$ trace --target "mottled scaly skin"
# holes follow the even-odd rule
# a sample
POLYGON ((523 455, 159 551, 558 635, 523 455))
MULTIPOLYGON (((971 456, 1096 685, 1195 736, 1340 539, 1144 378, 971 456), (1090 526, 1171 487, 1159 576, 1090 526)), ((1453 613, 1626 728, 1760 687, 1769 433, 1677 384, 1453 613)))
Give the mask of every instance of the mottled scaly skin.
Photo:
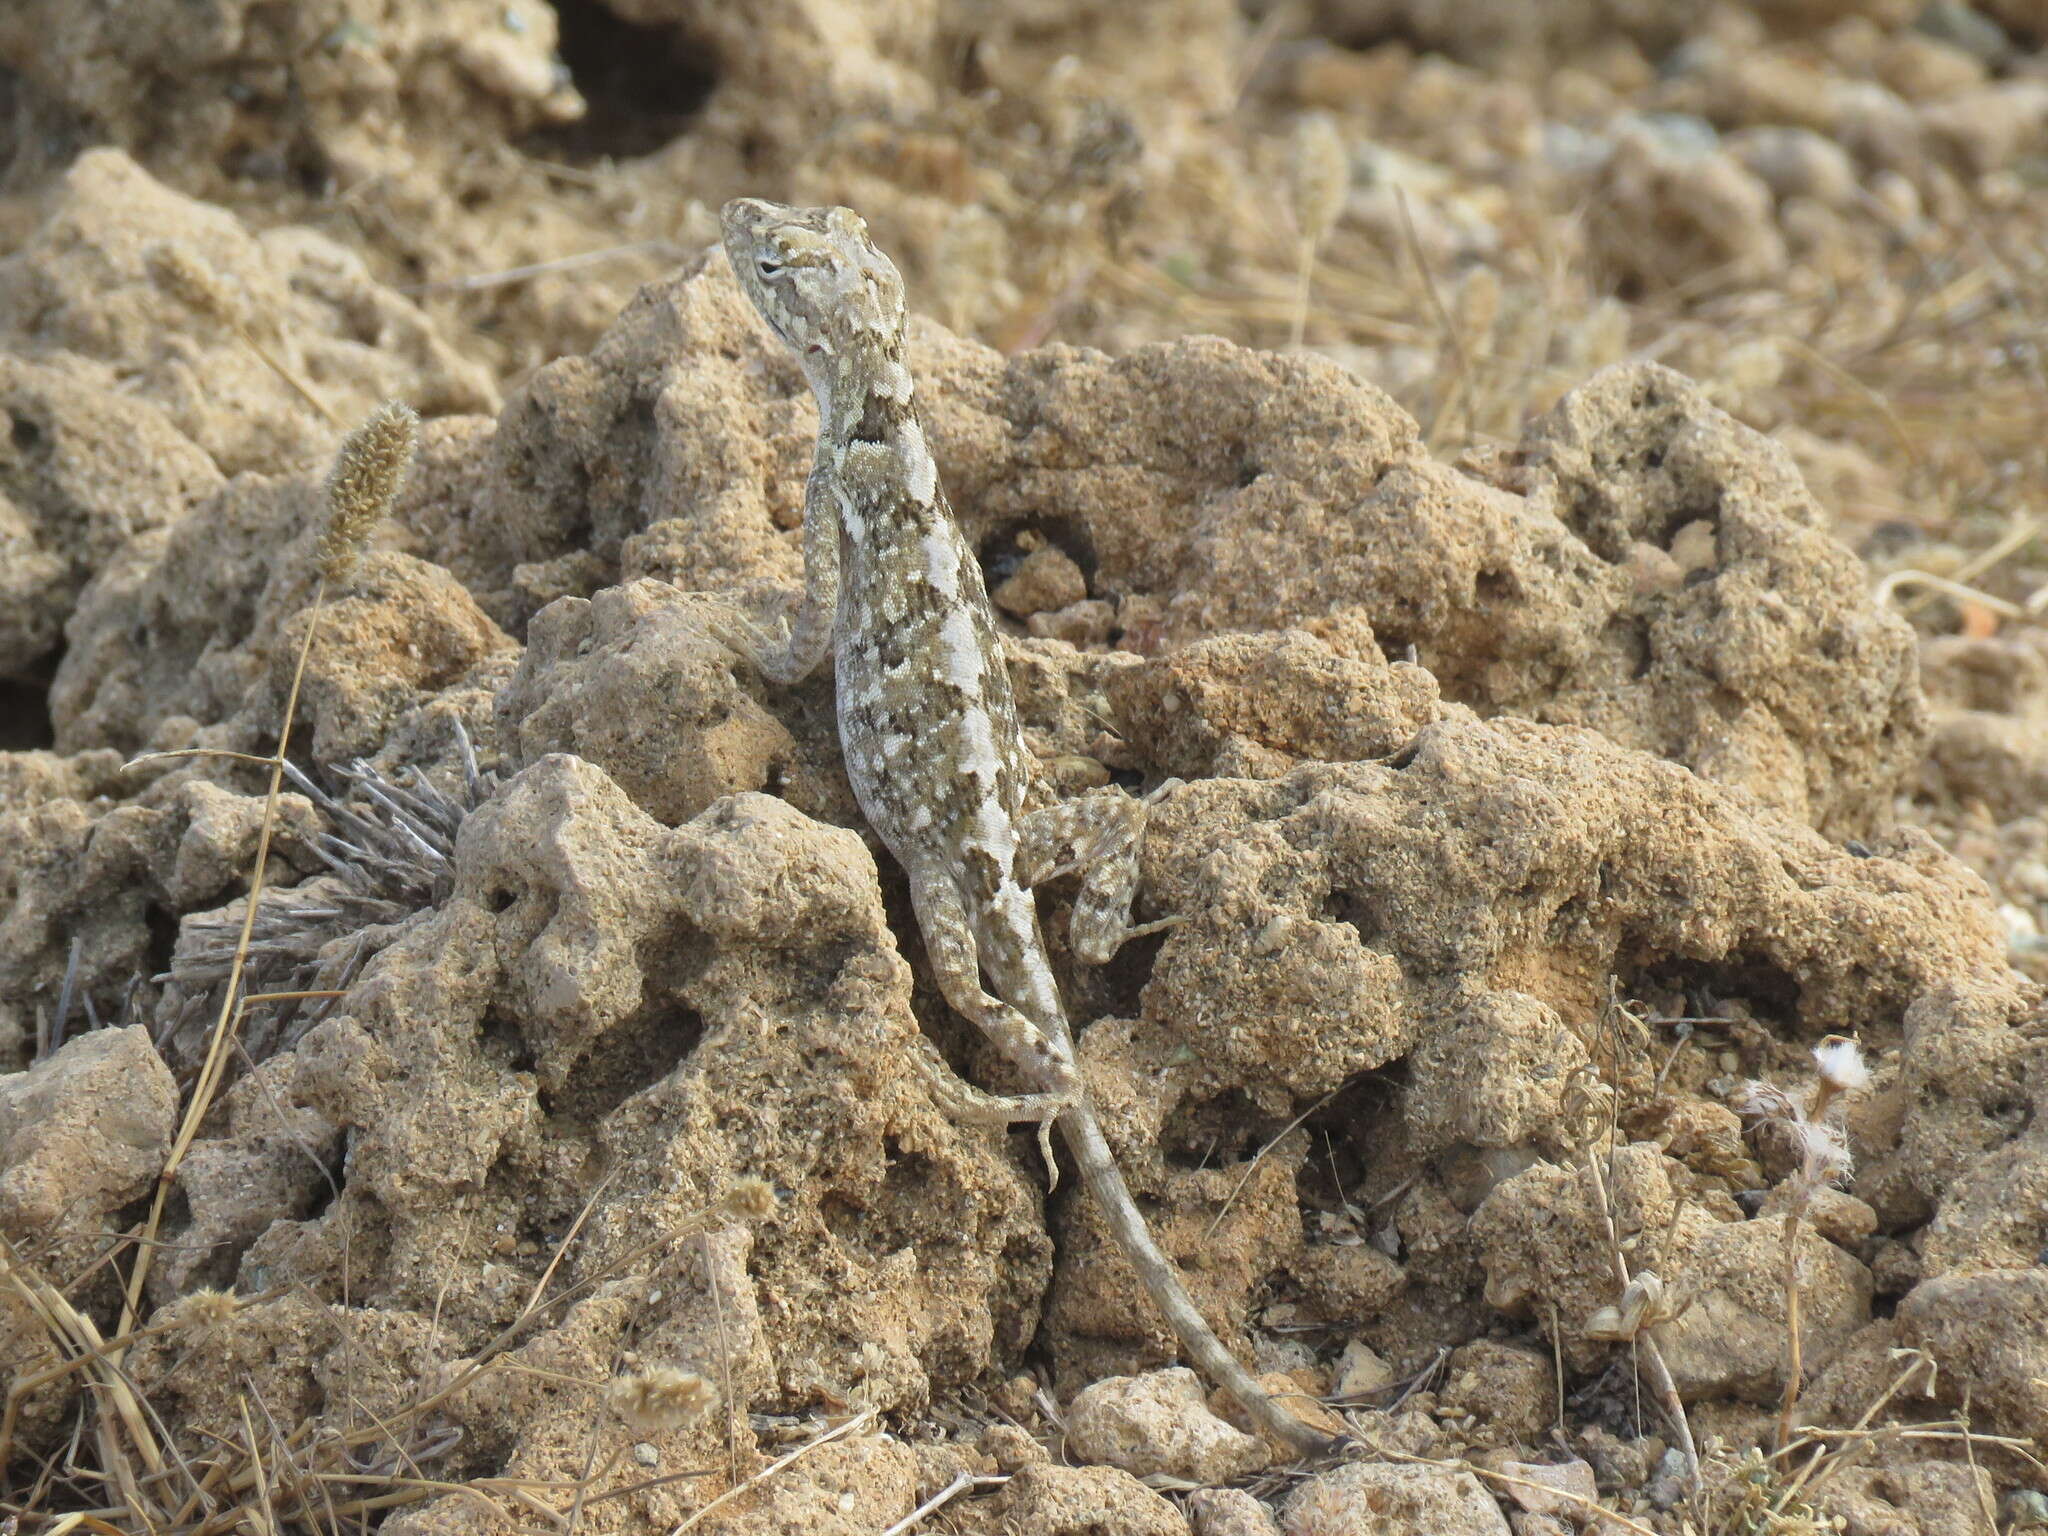
POLYGON ((1099 963, 1136 932, 1127 922, 1145 804, 1113 791, 1026 814, 1031 775, 998 632, 977 561, 961 536, 938 479, 907 370, 902 280, 851 209, 799 209, 743 198, 723 209, 725 247, 742 285, 767 323, 798 357, 818 399, 821 422, 805 508, 805 592, 785 637, 739 636, 765 675, 781 683, 802 679, 833 649, 840 733, 849 777, 868 821, 905 871, 936 980, 946 998, 1026 1074, 1035 1093, 997 1099, 961 1084, 926 1043, 924 1061, 940 1099, 956 1114, 975 1120, 1055 1120, 1118 1241, 1188 1353, 1271 1433, 1306 1453, 1330 1446, 1268 1396, 1212 1334, 1152 1237, 1115 1164, 1077 1073, 1071 1036, 1029 888, 1064 868, 1086 867, 1071 927, 1076 952, 1099 963))

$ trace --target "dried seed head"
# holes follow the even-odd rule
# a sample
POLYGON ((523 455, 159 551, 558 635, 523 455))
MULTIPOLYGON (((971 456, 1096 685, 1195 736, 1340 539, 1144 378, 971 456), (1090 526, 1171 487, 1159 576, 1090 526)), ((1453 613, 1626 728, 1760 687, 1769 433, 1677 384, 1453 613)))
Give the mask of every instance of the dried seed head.
POLYGON ((1831 1122, 1801 1120, 1793 1126, 1794 1138, 1800 1154, 1800 1167, 1795 1177, 1813 1186, 1846 1183, 1853 1170, 1853 1160, 1848 1144, 1846 1130, 1831 1122))
POLYGON ((1296 124, 1290 166, 1295 218, 1304 239, 1317 245, 1328 235, 1342 211, 1349 185, 1349 157, 1339 130, 1328 113, 1306 113, 1296 124))
POLYGON ((1764 1081, 1750 1080, 1743 1083, 1730 1097, 1730 1105, 1743 1117, 1753 1120, 1792 1120, 1798 1118, 1798 1110, 1790 1096, 1774 1085, 1764 1081))
POLYGON ((614 1412, 631 1427, 645 1432, 678 1429, 704 1416, 717 1402, 717 1391, 704 1376, 670 1367, 657 1367, 613 1378, 607 1389, 607 1401, 614 1412))
POLYGON ((1859 1043, 1845 1036, 1831 1035, 1822 1040, 1812 1051, 1823 1084, 1833 1093, 1845 1093, 1867 1088, 1871 1080, 1870 1072, 1863 1058, 1859 1043))
POLYGON ((232 326, 241 325, 241 307, 221 279, 184 245, 163 241, 148 248, 144 260, 152 278, 162 289, 192 311, 232 326))
POLYGON ((174 1308, 174 1322, 178 1328, 200 1334, 211 1333, 229 1321, 239 1309, 240 1301, 231 1293, 202 1287, 179 1299, 174 1308))
POLYGON ((761 1220, 778 1210, 779 1200, 770 1182, 759 1178, 749 1177, 738 1180, 727 1192, 720 1204, 725 1213, 741 1220, 761 1220))
POLYGON ((1453 317, 1465 345, 1476 350, 1488 350, 1501 307, 1502 287, 1498 273, 1492 267, 1476 266, 1471 268, 1459 284, 1452 301, 1453 317))
POLYGON ((1628 307, 1611 296, 1598 301, 1575 329, 1567 348, 1579 365, 1588 370, 1596 370, 1620 361, 1627 355, 1631 322, 1628 307))
POLYGON ((1664 1282, 1653 1271, 1643 1270, 1630 1280, 1618 1303, 1597 1308, 1586 1320, 1582 1330, 1588 1338, 1609 1342, 1621 1342, 1634 1339, 1644 1328, 1656 1326, 1673 1318, 1678 1310, 1666 1301, 1664 1282))
POLYGON ((330 585, 345 582, 353 571, 374 525, 387 515, 402 486, 417 444, 418 416, 407 406, 396 401, 384 404, 344 439, 327 482, 328 520, 318 545, 321 575, 330 585))

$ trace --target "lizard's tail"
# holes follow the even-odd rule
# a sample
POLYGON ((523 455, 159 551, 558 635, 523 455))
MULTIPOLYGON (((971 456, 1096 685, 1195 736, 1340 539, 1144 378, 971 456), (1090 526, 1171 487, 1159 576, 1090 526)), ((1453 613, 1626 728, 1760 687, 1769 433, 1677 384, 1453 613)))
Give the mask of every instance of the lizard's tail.
POLYGON ((1230 1393, 1261 1430, 1306 1456, 1324 1455, 1341 1449, 1347 1441, 1311 1428, 1282 1407, 1220 1341, 1191 1300, 1172 1261, 1157 1247, 1092 1113, 1069 1111, 1059 1122, 1084 1179, 1156 1308, 1165 1316, 1181 1344, 1205 1375, 1230 1393))

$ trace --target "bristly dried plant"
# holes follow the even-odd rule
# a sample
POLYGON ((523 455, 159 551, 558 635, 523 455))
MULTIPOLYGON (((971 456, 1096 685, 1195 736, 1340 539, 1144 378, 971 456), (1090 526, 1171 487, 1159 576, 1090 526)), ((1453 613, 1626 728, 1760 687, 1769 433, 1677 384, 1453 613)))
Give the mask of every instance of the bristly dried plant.
POLYGON ((718 1401, 718 1389, 703 1375, 670 1367, 657 1367, 613 1378, 605 1393, 611 1409, 631 1427, 644 1433, 679 1429, 704 1417, 718 1401))
MULTIPOLYGON (((244 979, 259 914, 287 762, 286 757, 309 656, 318 632, 331 572, 338 581, 351 569, 376 522, 387 515, 408 470, 416 438, 417 417, 404 405, 387 404, 342 441, 328 484, 327 515, 321 531, 318 573, 279 724, 276 751, 261 761, 269 773, 241 926, 220 992, 219 1009, 176 1136, 161 1170, 127 1284, 117 1333, 128 1334, 140 1314, 164 1212, 179 1169, 223 1081, 240 1018, 244 979)), ((109 1357, 118 1368, 121 1352, 112 1350, 109 1357)))
POLYGON ((419 420, 410 407, 395 401, 385 403, 348 436, 325 484, 330 513, 319 543, 320 576, 327 585, 340 587, 352 575, 373 527, 387 516, 400 491, 416 450, 419 420))
POLYGON ((1349 185, 1350 168, 1348 152, 1334 120, 1324 112, 1306 114, 1296 125, 1290 160, 1290 187, 1299 240, 1296 300, 1289 345, 1298 347, 1303 340, 1311 279, 1318 250, 1333 229, 1342 212, 1349 185))
POLYGON ((1783 1184, 1789 1199, 1784 1231, 1784 1286, 1787 1304, 1788 1362, 1775 1443, 1781 1454, 1792 1445, 1802 1372, 1801 1308, 1803 1285, 1798 1259, 1799 1229, 1819 1191, 1845 1182, 1854 1168, 1842 1116, 1848 1095, 1869 1086, 1870 1074, 1855 1040, 1831 1035, 1813 1049, 1817 1080, 1806 1094, 1793 1094, 1765 1081, 1745 1083, 1732 1101, 1739 1113, 1759 1127, 1770 1126, 1786 1137, 1799 1160, 1783 1184))
MULTIPOLYGON (((498 787, 495 774, 480 770, 467 732, 458 716, 450 721, 464 776, 451 795, 415 768, 393 777, 361 759, 327 770, 336 784, 332 792, 295 764, 286 763, 285 775, 321 812, 328 826, 311 848, 329 870, 327 877, 296 888, 266 893, 255 919, 244 972, 245 992, 275 1000, 244 1015, 241 1044, 251 1062, 289 1048, 328 1011, 337 995, 410 915, 439 905, 452 890, 454 846, 464 820, 498 787), (352 936, 355 941, 339 951, 329 947, 352 936)), ((185 995, 158 1035, 160 1048, 191 1027, 232 970, 240 917, 233 907, 187 919, 167 971, 153 979, 185 995)))

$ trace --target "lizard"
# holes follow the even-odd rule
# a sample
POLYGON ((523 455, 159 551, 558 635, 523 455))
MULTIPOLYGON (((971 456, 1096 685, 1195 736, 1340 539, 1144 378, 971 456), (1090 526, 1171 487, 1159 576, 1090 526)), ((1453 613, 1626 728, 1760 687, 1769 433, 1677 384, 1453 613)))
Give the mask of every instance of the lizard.
POLYGON ((723 244, 740 285, 767 326, 793 352, 816 397, 820 421, 803 513, 804 588, 793 613, 772 633, 742 620, 732 642, 771 684, 794 685, 834 655, 837 720, 846 771, 866 820, 907 876, 916 918, 940 992, 1033 1086, 1030 1093, 997 1097, 961 1082, 920 1032, 920 1060, 942 1107, 963 1120, 1038 1122, 1051 1180, 1059 1176, 1046 1138, 1055 1123, 1115 1239, 1187 1354, 1271 1436, 1301 1454, 1321 1454, 1337 1444, 1281 1406, 1216 1337, 1153 1236, 1122 1177, 1078 1068, 1073 1036, 1042 934, 1032 886, 1073 869, 1083 871, 1070 928, 1075 955, 1102 964, 1128 939, 1172 923, 1130 924, 1146 809, 1174 780, 1141 801, 1112 786, 1026 812, 1033 778, 998 629, 979 562, 958 527, 935 467, 907 363, 905 284, 848 207, 798 208, 742 197, 722 209, 723 244))

